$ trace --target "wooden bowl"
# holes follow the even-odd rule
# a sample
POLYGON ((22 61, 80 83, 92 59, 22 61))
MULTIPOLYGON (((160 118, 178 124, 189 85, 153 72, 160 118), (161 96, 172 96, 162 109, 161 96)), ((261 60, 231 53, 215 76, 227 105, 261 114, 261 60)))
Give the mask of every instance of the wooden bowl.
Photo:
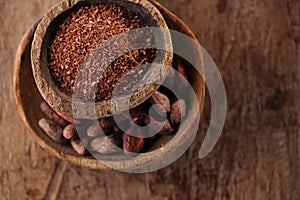
POLYGON ((124 111, 127 107, 126 105, 122 106, 119 102, 128 102, 124 100, 129 97, 126 96, 115 97, 113 102, 110 99, 97 102, 88 103, 80 100, 73 102, 75 101, 70 94, 60 89, 58 85, 54 80, 48 68, 48 61, 47 56, 48 48, 51 43, 52 39, 56 34, 57 28, 68 15, 72 12, 77 11, 80 7, 90 5, 97 5, 103 3, 114 3, 128 8, 141 17, 150 27, 155 26, 164 29, 160 34, 156 34, 157 40, 163 43, 163 46, 169 51, 160 51, 160 55, 156 56, 163 66, 158 70, 148 70, 144 76, 152 82, 137 89, 130 98, 129 104, 129 108, 134 108, 148 99, 159 86, 159 84, 151 84, 154 83, 162 83, 165 79, 167 75, 168 69, 172 62, 172 43, 170 34, 166 23, 163 17, 157 8, 152 3, 147 0, 72 0, 74 1, 65 0, 53 8, 44 16, 38 26, 33 38, 31 54, 31 58, 34 77, 38 88, 41 94, 47 103, 63 117, 69 121, 72 117, 75 110, 76 110, 76 115, 83 119, 94 119, 96 114, 97 118, 107 117, 112 115, 116 108, 118 112, 124 111))
MULTIPOLYGON (((116 157, 115 161, 107 160, 109 161, 102 160, 100 161, 91 156, 80 156, 68 145, 64 145, 53 142, 43 131, 38 125, 38 120, 44 116, 40 110, 39 105, 43 100, 43 99, 39 92, 32 74, 31 62, 30 58, 31 44, 36 26, 35 25, 25 34, 18 48, 16 55, 15 62, 14 79, 15 99, 20 117, 25 124, 30 134, 42 148, 59 158, 80 166, 101 170, 110 170, 112 165, 115 169, 128 169, 144 165, 158 159, 180 147, 190 141, 188 136, 193 128, 198 114, 202 112, 204 102, 205 88, 204 78, 192 68, 189 68, 191 76, 191 83, 197 96, 198 102, 192 102, 191 105, 196 107, 188 110, 186 119, 183 122, 182 129, 179 130, 176 135, 172 136, 168 142, 159 140, 156 142, 156 146, 165 145, 149 152, 140 154, 133 159, 132 158, 127 161, 119 161, 116 157)), ((155 1, 151 2, 158 8, 164 17, 170 29, 172 29, 183 33, 189 36, 197 42, 197 39, 189 28, 177 17, 161 5, 155 1)), ((204 68, 202 52, 191 48, 191 54, 198 55, 194 57, 200 65, 203 75, 204 73, 204 68)))

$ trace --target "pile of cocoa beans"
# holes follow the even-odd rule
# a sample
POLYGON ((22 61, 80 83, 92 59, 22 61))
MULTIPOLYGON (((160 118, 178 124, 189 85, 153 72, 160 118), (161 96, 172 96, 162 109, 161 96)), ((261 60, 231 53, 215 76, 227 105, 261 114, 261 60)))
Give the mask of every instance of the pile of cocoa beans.
MULTIPOLYGON (((39 120, 39 125, 48 136, 55 142, 66 145, 71 145, 74 150, 80 155, 86 155, 93 151, 93 153, 106 154, 110 154, 123 153, 127 155, 133 155, 136 153, 147 152, 147 150, 157 138, 167 134, 175 134, 178 130, 178 126, 184 118, 186 114, 186 103, 184 99, 177 99, 172 93, 162 86, 146 101, 142 104, 130 110, 129 111, 131 119, 124 115, 120 114, 121 118, 122 127, 126 127, 126 130, 120 128, 116 123, 113 117, 108 117, 95 120, 90 120, 74 119, 74 123, 71 123, 65 120, 58 114, 45 102, 40 103, 40 108, 46 117, 39 120), (151 137, 134 137, 138 135, 145 135, 145 133, 141 133, 140 127, 132 126, 132 122, 142 127, 148 125, 149 130, 158 127, 163 127, 157 133, 157 134, 151 137), (151 106, 157 104, 161 106, 154 106, 154 115, 149 116, 149 110, 151 106), (135 133, 133 137, 131 133, 135 133)), ((177 61, 175 66, 173 66, 179 73, 183 75, 184 80, 177 82, 179 89, 184 91, 184 86, 188 78, 185 70, 181 62, 177 61)))

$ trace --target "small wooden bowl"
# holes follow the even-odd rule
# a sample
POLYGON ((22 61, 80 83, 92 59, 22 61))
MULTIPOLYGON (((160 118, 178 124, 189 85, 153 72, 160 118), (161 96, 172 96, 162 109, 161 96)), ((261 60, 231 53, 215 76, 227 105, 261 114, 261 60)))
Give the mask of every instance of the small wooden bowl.
MULTIPOLYGON (((16 55, 15 62, 14 79, 15 99, 20 117, 25 124, 30 134, 40 146, 60 159, 66 160, 74 164, 81 166, 99 170, 107 170, 112 169, 107 166, 114 166, 115 169, 129 169, 134 167, 143 166, 150 162, 158 159, 187 143, 190 138, 188 136, 193 128, 198 114, 202 112, 203 108, 205 92, 205 83, 203 77, 192 68, 188 68, 191 75, 191 83, 196 94, 198 102, 191 102, 191 106, 196 106, 191 109, 189 109, 186 117, 182 125, 183 128, 175 135, 170 137, 171 138, 168 142, 161 140, 156 141, 157 148, 149 152, 141 154, 134 158, 124 162, 117 159, 114 161, 97 160, 91 156, 80 156, 68 145, 64 145, 56 143, 49 138, 38 125, 38 121, 45 115, 40 111, 39 106, 43 99, 37 88, 32 72, 31 62, 30 58, 31 44, 36 26, 35 25, 25 34, 18 48, 16 55), (195 109, 197 107, 200 109, 195 109)), ((153 1, 152 3, 158 8, 164 17, 170 29, 176 30, 185 34, 197 41, 196 37, 188 27, 177 17, 160 4, 153 1)), ((196 55, 195 58, 202 71, 202 76, 204 73, 204 67, 202 53, 203 52, 192 49, 190 53, 196 55)))
POLYGON ((123 111, 128 108, 125 105, 121 107, 119 102, 125 102, 126 97, 117 97, 114 101, 106 100, 94 103, 89 103, 78 100, 75 104, 70 94, 60 89, 57 83, 55 83, 48 67, 47 51, 52 39, 56 35, 57 28, 70 13, 79 9, 80 7, 90 5, 97 5, 103 3, 114 3, 128 8, 138 15, 151 27, 156 26, 168 31, 163 31, 157 36, 160 36, 159 41, 163 42, 163 46, 169 51, 160 52, 159 59, 164 66, 159 70, 148 70, 145 75, 149 79, 151 83, 139 88, 138 90, 134 92, 130 98, 129 105, 130 109, 135 107, 142 103, 152 95, 154 91, 156 91, 160 84, 151 84, 154 83, 162 83, 166 78, 168 70, 168 66, 171 66, 172 60, 172 43, 170 34, 166 23, 163 17, 157 8, 152 3, 147 0, 71 0, 73 1, 64 0, 48 12, 42 19, 38 26, 33 38, 31 54, 31 59, 34 77, 38 88, 45 101, 56 111, 63 117, 69 121, 72 119, 73 113, 73 109, 76 109, 76 115, 83 119, 94 119, 96 114, 97 118, 112 116, 114 108, 118 108, 118 112, 123 111))

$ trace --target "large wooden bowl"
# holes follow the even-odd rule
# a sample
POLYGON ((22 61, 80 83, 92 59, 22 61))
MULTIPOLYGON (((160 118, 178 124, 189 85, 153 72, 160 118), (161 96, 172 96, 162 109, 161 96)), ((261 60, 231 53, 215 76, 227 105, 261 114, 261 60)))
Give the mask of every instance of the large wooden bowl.
POLYGON ((64 0, 53 8, 43 17, 38 25, 33 38, 31 53, 31 59, 34 77, 39 91, 48 104, 56 111, 61 114, 64 118, 68 119, 72 118, 75 111, 78 118, 87 119, 94 119, 96 114, 97 118, 101 118, 111 116, 115 107, 119 111, 123 111, 128 108, 126 105, 122 106, 120 102, 124 102, 127 96, 119 96, 114 99, 114 101, 104 100, 94 103, 87 103, 86 101, 76 100, 68 93, 60 89, 58 85, 54 80, 48 68, 47 52, 52 40, 56 34, 57 28, 70 13, 76 11, 82 6, 95 5, 106 3, 113 3, 128 8, 142 19, 150 27, 158 27, 166 30, 155 33, 155 40, 169 51, 160 51, 156 57, 157 62, 163 65, 159 70, 147 70, 145 76, 152 82, 137 89, 130 98, 129 104, 129 108, 134 108, 148 99, 165 79, 167 75, 168 69, 172 62, 172 43, 170 33, 163 17, 157 8, 152 3, 147 0, 72 0, 74 1, 64 0))
MULTIPOLYGON (((16 54, 15 63, 14 77, 15 99, 20 116, 32 137, 37 141, 40 146, 60 159, 67 160, 74 164, 94 169, 102 170, 103 169, 107 170, 111 169, 104 162, 97 160, 91 156, 80 156, 68 145, 62 145, 54 142, 38 127, 38 120, 43 117, 43 113, 39 109, 39 105, 43 100, 43 99, 38 90, 33 77, 32 72, 30 56, 31 44, 36 25, 35 25, 25 34, 19 46, 16 54)), ((131 168, 144 165, 152 161, 160 158, 166 154, 183 145, 189 140, 188 136, 192 130, 198 114, 202 112, 204 102, 205 88, 204 78, 192 68, 187 68, 190 70, 191 78, 191 83, 199 101, 190 103, 195 107, 187 112, 187 116, 183 123, 182 128, 173 138, 162 147, 156 149, 150 152, 141 154, 134 158, 124 162, 114 161, 109 161, 108 165, 112 166, 116 169, 122 169, 131 168)), ((189 28, 177 17, 157 2, 152 2, 160 11, 164 17, 170 29, 173 29, 189 36, 196 41, 197 41, 195 36, 189 28)), ((202 76, 204 73, 204 68, 202 52, 194 49, 190 49, 190 53, 195 55, 195 58, 200 66, 202 71, 202 76)), ((157 141, 158 144, 163 142, 161 141, 157 141)), ((173 48, 181 48, 179 46, 173 48)))

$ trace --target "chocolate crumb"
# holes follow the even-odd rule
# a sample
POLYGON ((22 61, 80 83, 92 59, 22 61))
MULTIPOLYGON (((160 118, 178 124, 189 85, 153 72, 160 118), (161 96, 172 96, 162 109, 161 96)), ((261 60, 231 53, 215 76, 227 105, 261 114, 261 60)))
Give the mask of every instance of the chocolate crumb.
MULTIPOLYGON (((53 77, 56 82, 62 90, 70 94, 75 91, 77 96, 85 100, 93 100, 98 101, 110 99, 113 91, 121 77, 140 65, 150 63, 154 60, 157 50, 149 48, 139 49, 130 52, 120 56, 95 80, 90 80, 89 77, 80 77, 80 81, 79 88, 74 88, 76 77, 88 54, 89 54, 102 43, 114 35, 128 31, 132 29, 140 28, 148 26, 141 18, 128 9, 115 4, 108 3, 106 4, 94 5, 81 7, 78 11, 71 13, 63 22, 59 27, 57 32, 52 41, 48 51, 48 66, 53 77)), ((143 69, 131 72, 122 83, 122 92, 129 91, 145 74, 148 68, 143 69)), ((118 49, 110 49, 110 52, 104 52, 105 57, 110 57, 118 54, 118 49)), ((91 65, 91 71, 97 73, 101 72, 99 65, 91 65)), ((154 39, 149 35, 144 44, 148 44, 154 39)), ((121 47, 127 48, 128 43, 125 40, 121 47)))

